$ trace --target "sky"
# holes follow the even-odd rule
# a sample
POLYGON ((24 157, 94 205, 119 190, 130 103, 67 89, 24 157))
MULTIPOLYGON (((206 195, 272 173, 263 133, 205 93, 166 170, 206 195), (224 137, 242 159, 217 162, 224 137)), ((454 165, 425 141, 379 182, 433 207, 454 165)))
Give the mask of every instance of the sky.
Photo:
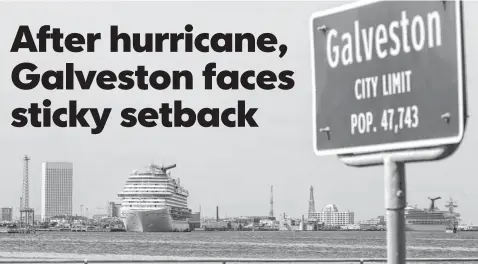
MULTIPOLYGON (((1 3, 0 13, 2 38, 0 44, 0 156, 3 171, 0 175, 0 206, 18 210, 22 184, 23 157, 26 153, 30 158, 30 204, 40 215, 41 187, 41 163, 47 161, 68 161, 74 164, 73 213, 80 214, 80 204, 89 209, 87 214, 104 213, 109 201, 116 201, 129 174, 149 164, 178 164, 172 172, 190 192, 189 205, 194 212, 201 210, 204 216, 214 216, 218 205, 220 216, 269 215, 270 186, 274 185, 274 213, 299 217, 307 214, 310 186, 314 186, 316 211, 329 204, 336 204, 340 211, 353 210, 358 221, 385 214, 383 167, 357 168, 345 166, 336 156, 318 157, 313 152, 312 123, 312 87, 310 61, 309 19, 313 12, 340 5, 347 2, 309 2, 187 2, 97 3, 1 3), (195 74, 195 90, 138 91, 104 91, 94 86, 91 90, 49 91, 39 86, 31 91, 21 91, 12 84, 11 71, 20 62, 34 62, 40 70, 65 68, 64 63, 71 62, 80 70, 108 69, 119 71, 142 65, 152 69, 175 70, 187 69, 195 74), (125 32, 182 32, 187 23, 194 25, 194 32, 273 32, 280 42, 288 46, 287 54, 281 59, 277 53, 214 54, 186 53, 114 54, 107 52, 109 25, 116 24, 125 32), (159 108, 161 103, 182 100, 184 106, 198 109, 204 107, 234 107, 238 100, 245 100, 247 106, 260 108, 255 114, 259 128, 165 128, 121 127, 121 109, 128 107, 143 108, 148 107, 159 108), (52 108, 67 106, 69 100, 77 100, 79 107, 114 108, 106 127, 101 134, 91 136, 89 128, 36 128, 29 126, 17 128, 11 126, 13 109, 48 99, 52 100, 52 108), (66 32, 101 32, 104 36, 95 53, 9 53, 18 25, 30 25, 33 31, 46 24, 60 28, 66 32), (216 62, 219 70, 293 70, 296 86, 290 91, 238 91, 204 90, 201 81, 201 71, 208 62, 216 62)), ((478 65, 478 39, 473 32, 478 26, 478 3, 466 1, 464 9, 468 96, 470 118, 462 145, 453 156, 438 162, 406 165, 408 203, 422 207, 430 206, 428 197, 440 196, 444 198, 436 204, 444 210, 444 201, 450 196, 457 201, 462 218, 466 223, 478 221, 478 211, 475 203, 478 199, 474 167, 478 125, 474 116, 478 94, 473 88, 478 81, 474 70, 478 65)))

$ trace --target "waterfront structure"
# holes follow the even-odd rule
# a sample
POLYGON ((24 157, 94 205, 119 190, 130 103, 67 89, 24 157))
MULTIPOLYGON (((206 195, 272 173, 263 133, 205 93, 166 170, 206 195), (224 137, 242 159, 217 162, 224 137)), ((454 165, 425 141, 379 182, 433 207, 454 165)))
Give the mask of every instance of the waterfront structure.
POLYGON ((1 208, 1 212, 0 219, 2 222, 12 222, 13 215, 13 211, 11 207, 3 207, 5 208, 1 208))
POLYGON ((354 212, 346 211, 348 212, 340 212, 337 207, 337 206, 333 204, 328 204, 330 205, 325 206, 321 212, 315 212, 311 214, 310 220, 314 220, 326 226, 338 226, 354 224, 354 212))
POLYGON ((364 221, 360 224, 369 225, 386 225, 386 220, 385 216, 376 216, 378 217, 367 220, 364 221))
POLYGON ((101 220, 109 217, 109 215, 107 214, 94 214, 92 217, 93 220, 96 221, 101 221, 101 220))
POLYGON ((308 210, 308 219, 312 219, 314 218, 315 208, 314 193, 314 189, 312 185, 310 188, 309 209, 308 210))
POLYGON ((121 207, 121 217, 123 220, 126 231, 141 232, 156 232, 189 231, 189 223, 191 216, 191 211, 187 206, 187 201, 189 194, 188 190, 181 186, 179 178, 173 178, 169 170, 177 166, 160 167, 155 165, 150 165, 146 170, 141 172, 135 171, 129 176, 124 186, 124 191, 119 193, 118 196, 122 200, 121 207))
POLYGON ((201 228, 201 216, 200 212, 196 212, 196 213, 191 214, 191 218, 189 222, 189 226, 191 230, 193 230, 197 228, 201 228))
POLYGON ((276 221, 276 217, 266 216, 242 216, 234 219, 236 222, 243 223, 253 223, 257 224, 261 222, 276 221))
POLYGON ((120 217, 121 206, 122 205, 114 202, 109 202, 108 207, 108 217, 120 217))
POLYGON ((70 216, 72 215, 73 177, 73 164, 69 162, 44 162, 42 165, 42 182, 41 213, 42 221, 45 221, 55 216, 61 216, 65 215, 70 216))
POLYGON ((449 210, 439 210, 435 205, 435 201, 441 199, 441 197, 434 198, 429 198, 431 202, 429 208, 421 209, 416 206, 407 206, 405 209, 405 215, 406 231, 439 231, 444 232, 447 227, 454 226, 456 227, 460 221, 460 213, 454 211, 457 206, 456 202, 450 198, 445 206, 449 210))

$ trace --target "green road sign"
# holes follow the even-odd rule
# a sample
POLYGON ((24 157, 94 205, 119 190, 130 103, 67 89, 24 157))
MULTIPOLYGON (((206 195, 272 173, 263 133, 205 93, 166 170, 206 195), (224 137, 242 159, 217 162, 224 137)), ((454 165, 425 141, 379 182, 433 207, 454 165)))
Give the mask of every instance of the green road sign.
POLYGON ((466 97, 464 81, 464 66, 462 20, 462 3, 458 1, 363 1, 312 14, 311 22, 311 45, 312 51, 314 148, 316 155, 334 155, 429 147, 453 144, 458 144, 463 138, 465 127, 466 97))

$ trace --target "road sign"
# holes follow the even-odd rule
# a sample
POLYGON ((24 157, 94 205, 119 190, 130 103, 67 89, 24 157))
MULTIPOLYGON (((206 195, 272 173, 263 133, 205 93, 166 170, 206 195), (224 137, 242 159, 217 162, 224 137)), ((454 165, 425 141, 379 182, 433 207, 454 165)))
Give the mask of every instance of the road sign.
POLYGON ((313 98, 314 147, 316 155, 331 155, 361 153, 429 147, 460 143, 464 135, 466 110, 465 99, 462 17, 462 6, 460 1, 362 1, 312 14, 311 21, 312 72, 314 89, 313 98))

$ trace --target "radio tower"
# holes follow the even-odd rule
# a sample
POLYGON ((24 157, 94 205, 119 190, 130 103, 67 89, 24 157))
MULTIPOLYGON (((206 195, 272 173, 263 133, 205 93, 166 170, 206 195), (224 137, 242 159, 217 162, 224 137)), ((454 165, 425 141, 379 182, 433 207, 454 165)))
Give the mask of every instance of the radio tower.
POLYGON ((29 207, 29 178, 28 163, 30 159, 26 154, 24 158, 23 178, 23 182, 21 202, 20 215, 20 228, 22 232, 28 233, 32 227, 34 222, 34 210, 29 207))
POLYGON ((309 207, 308 213, 308 217, 309 219, 313 218, 313 213, 315 213, 315 204, 314 197, 313 186, 311 186, 310 189, 309 207))
POLYGON ((273 186, 271 186, 271 190, 270 203, 270 210, 269 215, 270 217, 274 217, 273 204, 273 186))

